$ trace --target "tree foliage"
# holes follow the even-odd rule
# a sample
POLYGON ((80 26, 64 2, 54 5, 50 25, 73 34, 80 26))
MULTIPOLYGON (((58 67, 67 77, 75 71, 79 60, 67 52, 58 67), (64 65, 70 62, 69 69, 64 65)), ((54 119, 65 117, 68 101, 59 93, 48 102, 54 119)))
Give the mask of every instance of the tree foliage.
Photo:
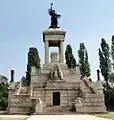
POLYGON ((88 54, 86 49, 85 54, 85 70, 86 68, 85 73, 88 78, 91 74, 90 67, 90 65, 88 59, 88 54))
POLYGON ((0 110, 5 110, 7 108, 8 102, 8 86, 9 88, 8 79, 6 77, 1 75, 0 78, 0 110))
POLYGON ((110 73, 109 77, 109 81, 110 83, 114 83, 114 72, 113 72, 111 73, 110 73))
POLYGON ((80 47, 78 51, 79 63, 80 72, 82 77, 85 76, 89 77, 91 74, 90 65, 88 59, 88 54, 86 49, 84 45, 84 43, 80 43, 80 47))
POLYGON ((104 91, 105 99, 105 104, 107 108, 107 110, 114 110, 114 88, 109 89, 108 91, 104 91))
POLYGON ((40 60, 37 48, 33 48, 33 47, 29 49, 28 56, 28 65, 30 66, 34 66, 39 69, 41 68, 40 64, 40 60))
POLYGON ((76 66, 76 58, 75 60, 74 56, 72 52, 72 48, 70 44, 66 46, 65 55, 66 63, 69 69, 70 68, 75 68, 76 66))
POLYGON ((111 45, 111 55, 113 67, 114 70, 114 35, 112 36, 111 45))
POLYGON ((30 82, 31 78, 30 73, 31 75, 31 66, 35 66, 37 69, 41 69, 40 61, 39 54, 37 48, 31 47, 30 49, 29 47, 28 58, 28 62, 27 67, 26 78, 28 81, 28 85, 30 82))
POLYGON ((101 73, 104 78, 104 80, 105 80, 107 85, 106 85, 108 88, 108 80, 111 70, 111 64, 110 55, 109 46, 106 42, 106 40, 102 38, 101 41, 101 48, 99 48, 99 55, 100 67, 101 73))

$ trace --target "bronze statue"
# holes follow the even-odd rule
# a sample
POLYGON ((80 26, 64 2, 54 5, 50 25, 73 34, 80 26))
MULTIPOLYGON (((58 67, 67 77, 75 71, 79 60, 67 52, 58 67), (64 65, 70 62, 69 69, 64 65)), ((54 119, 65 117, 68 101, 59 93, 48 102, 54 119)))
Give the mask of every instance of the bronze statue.
POLYGON ((52 9, 53 3, 51 3, 51 7, 48 11, 48 12, 51 17, 51 26, 48 28, 59 28, 58 25, 58 20, 57 19, 61 17, 61 15, 54 12, 56 11, 52 9))

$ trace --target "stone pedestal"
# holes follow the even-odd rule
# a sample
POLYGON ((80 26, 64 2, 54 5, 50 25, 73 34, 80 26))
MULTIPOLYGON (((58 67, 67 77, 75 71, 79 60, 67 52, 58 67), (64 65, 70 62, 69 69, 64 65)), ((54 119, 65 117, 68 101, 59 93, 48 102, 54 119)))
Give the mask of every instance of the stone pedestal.
POLYGON ((48 64, 49 62, 49 47, 58 47, 59 49, 59 61, 60 63, 64 63, 64 40, 66 32, 62 30, 59 28, 54 29, 50 28, 46 30, 43 32, 43 39, 45 46, 45 64, 48 64))
POLYGON ((53 63, 54 62, 47 64, 43 64, 42 69, 43 71, 47 71, 47 72, 54 68, 55 65, 58 65, 60 68, 63 74, 63 76, 70 74, 69 73, 67 65, 64 63, 55 63, 57 62, 53 63))
POLYGON ((43 107, 42 102, 39 98, 35 107, 35 113, 38 114, 42 114, 43 112, 43 107))

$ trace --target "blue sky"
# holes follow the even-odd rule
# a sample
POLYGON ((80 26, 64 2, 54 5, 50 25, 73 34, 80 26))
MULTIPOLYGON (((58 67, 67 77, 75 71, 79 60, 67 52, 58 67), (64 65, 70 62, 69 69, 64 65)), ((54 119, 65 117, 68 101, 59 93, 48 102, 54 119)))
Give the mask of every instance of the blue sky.
MULTIPOLYGON (((84 42, 86 47, 88 51, 89 59, 91 67, 92 72, 92 76, 91 76, 93 80, 96 80, 96 71, 99 67, 98 54, 98 49, 100 45, 100 41, 102 37, 106 39, 109 44, 110 42, 111 37, 114 33, 114 0, 0 0, 0 74, 3 74, 9 78, 10 78, 10 69, 13 69, 12 68, 16 71, 15 76, 15 80, 20 80, 21 76, 25 75, 27 60, 27 55, 29 47, 37 47, 39 51, 40 58, 42 59, 42 64, 44 60, 44 45, 42 39, 42 31, 48 28, 48 27, 50 23, 50 17, 48 14, 48 8, 50 7, 50 3, 54 1, 54 7, 57 13, 60 13, 62 16, 60 20, 59 19, 59 24, 62 29, 67 31, 65 42, 65 44, 71 44, 72 48, 73 48, 73 52, 78 62, 77 52, 79 48, 79 44, 80 42, 84 42)), ((52 52, 55 49, 51 49, 52 52)))

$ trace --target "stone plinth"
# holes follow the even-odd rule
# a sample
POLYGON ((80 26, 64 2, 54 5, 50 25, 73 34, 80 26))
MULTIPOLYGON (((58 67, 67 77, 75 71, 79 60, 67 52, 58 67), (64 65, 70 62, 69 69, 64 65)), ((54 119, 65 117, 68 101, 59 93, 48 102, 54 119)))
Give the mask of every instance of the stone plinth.
POLYGON ((48 71, 54 68, 55 65, 58 65, 62 71, 63 72, 63 76, 70 74, 69 73, 67 65, 64 63, 51 63, 47 64, 44 64, 42 68, 45 72, 47 70, 48 71))
MULTIPOLYGON (((56 41, 64 41, 65 36, 66 32, 67 31, 64 31, 59 28, 54 29, 50 28, 44 31, 43 32, 43 42, 48 41, 53 41, 51 42, 56 41)), ((55 45, 57 45, 56 43, 55 45)), ((52 45, 53 45, 53 44, 52 43, 52 45)))
POLYGON ((12 95, 11 97, 10 106, 8 112, 10 114, 27 114, 31 112, 32 103, 29 97, 29 95, 25 94, 21 95, 12 95))
POLYGON ((43 112, 43 105, 41 100, 40 97, 37 101, 37 103, 35 107, 35 113, 38 114, 42 114, 43 112))

